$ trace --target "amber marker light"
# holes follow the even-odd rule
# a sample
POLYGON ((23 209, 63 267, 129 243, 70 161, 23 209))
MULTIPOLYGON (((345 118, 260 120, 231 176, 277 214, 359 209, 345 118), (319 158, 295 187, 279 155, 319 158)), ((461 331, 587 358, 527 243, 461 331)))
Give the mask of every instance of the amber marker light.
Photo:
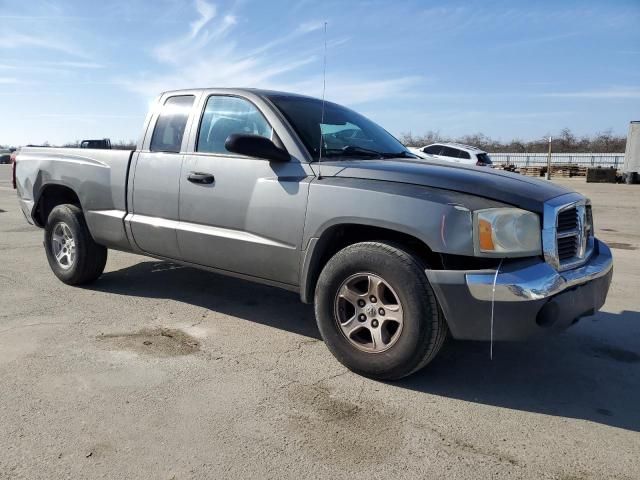
POLYGON ((490 222, 481 218, 478 225, 479 242, 480 248, 484 251, 491 251, 495 250, 495 248, 492 236, 492 227, 490 222))

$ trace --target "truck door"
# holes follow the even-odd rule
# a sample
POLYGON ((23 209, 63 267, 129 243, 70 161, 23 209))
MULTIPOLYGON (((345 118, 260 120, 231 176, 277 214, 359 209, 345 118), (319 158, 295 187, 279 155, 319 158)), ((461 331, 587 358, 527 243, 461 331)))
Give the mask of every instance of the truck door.
POLYGON ((154 124, 152 116, 150 126, 154 128, 146 133, 152 137, 146 141, 136 161, 133 181, 132 214, 129 219, 134 240, 139 248, 148 253, 176 259, 180 258, 176 232, 176 227, 179 220, 179 190, 181 169, 184 156, 182 146, 186 141, 185 131, 187 127, 195 98, 193 95, 178 95, 168 97, 162 102, 154 124))
POLYGON ((276 131, 263 113, 250 99, 229 95, 213 95, 202 99, 204 106, 199 128, 192 131, 192 151, 185 155, 180 183, 180 224, 178 232, 178 242, 184 260, 218 269, 289 284, 297 286, 301 244, 309 182, 312 173, 309 166, 294 158, 288 162, 275 162, 231 153, 224 148, 225 140, 233 133, 245 133, 261 135, 279 142, 276 131))

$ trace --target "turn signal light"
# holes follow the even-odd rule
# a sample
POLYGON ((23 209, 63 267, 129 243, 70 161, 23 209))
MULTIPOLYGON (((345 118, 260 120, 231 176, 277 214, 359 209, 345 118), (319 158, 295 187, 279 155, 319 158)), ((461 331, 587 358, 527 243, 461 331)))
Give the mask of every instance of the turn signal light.
POLYGON ((478 230, 479 242, 480 248, 484 251, 491 251, 495 250, 495 248, 492 236, 492 227, 490 222, 484 219, 480 219, 478 225, 478 230))

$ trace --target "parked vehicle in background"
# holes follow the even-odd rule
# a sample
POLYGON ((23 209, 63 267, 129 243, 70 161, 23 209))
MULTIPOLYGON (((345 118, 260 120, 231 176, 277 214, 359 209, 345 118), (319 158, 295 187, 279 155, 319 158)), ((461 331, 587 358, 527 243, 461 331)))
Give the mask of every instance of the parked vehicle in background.
POLYGON ((10 163, 11 159, 11 151, 9 150, 0 150, 0 164, 6 164, 10 163))
POLYGON ((298 292, 303 302, 314 303, 317 323, 325 343, 338 360, 355 372, 378 379, 399 379, 425 366, 436 356, 449 332, 453 338, 476 340, 516 340, 566 328, 581 317, 591 315, 604 304, 612 276, 612 257, 609 248, 594 236, 590 200, 560 185, 496 170, 420 161, 382 127, 355 112, 333 103, 299 95, 252 89, 200 89, 166 92, 157 99, 136 150, 84 150, 68 148, 23 148, 16 161, 18 200, 27 221, 44 228, 44 245, 50 268, 61 281, 73 285, 89 283, 102 275, 109 248, 157 257, 298 292))
POLYGON ((106 138, 102 139, 83 140, 80 144, 80 148, 95 149, 112 149, 110 139, 106 138))
POLYGON ((476 147, 457 143, 437 143, 418 148, 409 148, 410 151, 422 158, 439 160, 468 165, 485 166, 491 166, 492 162, 488 154, 484 151, 476 147))

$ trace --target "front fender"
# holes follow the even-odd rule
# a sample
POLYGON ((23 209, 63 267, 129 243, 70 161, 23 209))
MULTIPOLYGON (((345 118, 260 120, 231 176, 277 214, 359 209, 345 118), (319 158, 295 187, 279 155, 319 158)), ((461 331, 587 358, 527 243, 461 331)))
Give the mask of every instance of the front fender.
POLYGON ((307 245, 312 238, 320 238, 325 231, 339 224, 359 224, 391 229, 414 237, 425 243, 433 252, 470 256, 474 255, 473 242, 472 212, 477 209, 505 206, 504 204, 463 193, 429 187, 400 183, 361 179, 326 177, 311 183, 304 233, 303 245, 307 245))
POLYGON ((311 183, 304 232, 300 284, 303 301, 310 301, 310 287, 314 282, 314 276, 322 266, 318 264, 319 258, 327 247, 325 239, 331 236, 328 232, 341 225, 355 226, 360 225, 381 228, 404 234, 419 240, 433 252, 469 256, 474 255, 473 242, 472 213, 475 209, 505 206, 495 201, 457 192, 408 184, 361 179, 325 177, 311 183))

